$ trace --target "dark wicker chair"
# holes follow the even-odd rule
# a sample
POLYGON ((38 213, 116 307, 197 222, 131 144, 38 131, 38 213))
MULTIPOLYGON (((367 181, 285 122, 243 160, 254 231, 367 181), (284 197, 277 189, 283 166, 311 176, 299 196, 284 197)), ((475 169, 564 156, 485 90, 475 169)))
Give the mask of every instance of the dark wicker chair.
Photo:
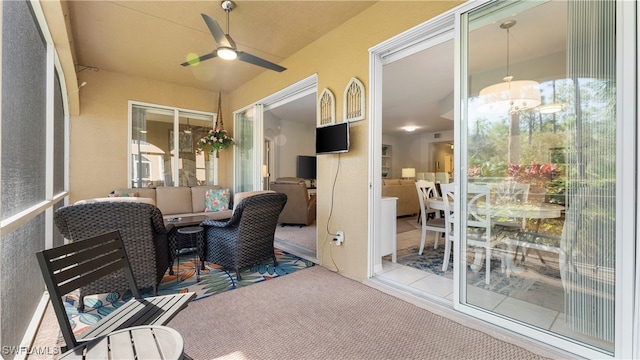
POLYGON ((278 218, 287 200, 287 195, 280 193, 265 193, 244 198, 235 206, 233 216, 227 221, 206 220, 200 225, 204 227, 205 239, 205 256, 207 261, 236 271, 237 280, 242 280, 239 269, 258 263, 263 260, 272 258, 275 266, 277 262, 274 250, 274 236, 278 218))
MULTIPOLYGON (((137 285, 141 289, 152 287, 154 296, 157 294, 157 288, 169 265, 167 233, 173 226, 165 227, 162 214, 156 206, 144 203, 128 202, 95 202, 66 206, 59 209, 54 213, 54 221, 61 234, 66 238, 72 241, 79 241, 117 230, 120 234, 130 261, 137 285)), ((129 285, 122 270, 116 275, 102 278, 80 288, 78 309, 82 310, 84 305, 83 298, 87 295, 100 294, 129 290, 129 285)))

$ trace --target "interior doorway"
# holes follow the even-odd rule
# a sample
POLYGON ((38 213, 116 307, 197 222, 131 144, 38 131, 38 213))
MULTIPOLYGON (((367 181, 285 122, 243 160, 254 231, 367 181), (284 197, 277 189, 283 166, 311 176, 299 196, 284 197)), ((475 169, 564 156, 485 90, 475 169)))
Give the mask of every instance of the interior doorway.
MULTIPOLYGON (((292 178, 301 177, 298 167, 298 157, 315 157, 315 137, 317 93, 317 77, 313 75, 261 101, 263 110, 262 116, 263 122, 263 160, 261 167, 265 182, 262 189, 272 189, 271 183, 282 178, 292 178)), ((301 226, 284 224, 279 224, 276 230, 275 246, 282 250, 311 261, 317 261, 317 230, 315 221, 310 224, 301 226)), ((316 179, 304 178, 307 188, 311 188, 316 179)), ((307 196, 311 199, 315 194, 316 189, 309 189, 307 196)))

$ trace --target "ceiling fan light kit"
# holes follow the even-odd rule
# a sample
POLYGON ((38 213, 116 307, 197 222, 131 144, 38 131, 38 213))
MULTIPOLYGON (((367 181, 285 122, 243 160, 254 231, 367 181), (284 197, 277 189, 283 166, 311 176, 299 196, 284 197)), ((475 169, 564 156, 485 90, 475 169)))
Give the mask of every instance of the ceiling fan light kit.
POLYGON ((229 34, 229 15, 231 11, 235 6, 235 2, 226 0, 228 1, 222 1, 221 6, 226 13, 227 17, 227 33, 224 32, 216 20, 205 14, 201 14, 208 28, 215 40, 217 48, 210 53, 194 58, 189 57, 188 61, 181 64, 184 67, 198 64, 203 61, 217 57, 226 60, 233 60, 237 59, 241 61, 266 68, 274 71, 281 72, 287 69, 286 68, 251 54, 237 50, 236 44, 229 34))
POLYGON ((217 51, 217 55, 221 58, 225 60, 233 60, 237 58, 237 52, 233 50, 234 49, 221 47, 217 51))

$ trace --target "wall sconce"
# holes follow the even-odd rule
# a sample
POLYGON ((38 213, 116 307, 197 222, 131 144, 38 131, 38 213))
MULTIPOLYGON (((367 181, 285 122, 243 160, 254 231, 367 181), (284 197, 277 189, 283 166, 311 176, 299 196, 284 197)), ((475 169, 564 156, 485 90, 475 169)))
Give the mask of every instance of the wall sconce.
POLYGON ((415 178, 416 175, 415 168, 402 168, 402 177, 405 178, 415 178))

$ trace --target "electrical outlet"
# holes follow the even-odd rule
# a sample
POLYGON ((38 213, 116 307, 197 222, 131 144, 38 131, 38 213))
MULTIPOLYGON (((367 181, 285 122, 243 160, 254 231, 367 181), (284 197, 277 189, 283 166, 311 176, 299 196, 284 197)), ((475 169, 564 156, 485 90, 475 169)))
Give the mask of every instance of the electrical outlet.
POLYGON ((343 231, 337 231, 336 235, 334 239, 336 243, 337 246, 340 246, 344 241, 344 235, 343 231))

